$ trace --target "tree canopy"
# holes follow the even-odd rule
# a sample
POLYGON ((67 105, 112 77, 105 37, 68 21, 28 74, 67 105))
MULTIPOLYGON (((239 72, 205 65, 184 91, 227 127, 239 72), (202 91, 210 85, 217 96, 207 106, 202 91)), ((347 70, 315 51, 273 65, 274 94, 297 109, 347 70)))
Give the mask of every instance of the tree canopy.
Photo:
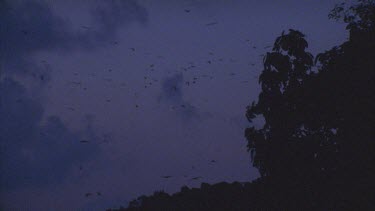
POLYGON ((266 120, 263 128, 248 127, 245 132, 253 165, 258 168, 262 176, 282 189, 290 188, 295 189, 297 193, 324 204, 332 203, 328 206, 333 209, 337 206, 353 208, 375 206, 370 201, 369 196, 373 196, 374 184, 373 180, 374 176, 374 113, 375 33, 375 2, 363 0, 345 9, 345 4, 338 5, 331 12, 329 17, 335 19, 344 21, 350 33, 348 41, 316 56, 315 61, 311 54, 306 51, 308 44, 301 32, 294 30, 284 33, 276 39, 272 52, 267 53, 264 59, 264 69, 259 78, 262 90, 257 101, 248 107, 246 115, 250 123, 260 115, 266 120))

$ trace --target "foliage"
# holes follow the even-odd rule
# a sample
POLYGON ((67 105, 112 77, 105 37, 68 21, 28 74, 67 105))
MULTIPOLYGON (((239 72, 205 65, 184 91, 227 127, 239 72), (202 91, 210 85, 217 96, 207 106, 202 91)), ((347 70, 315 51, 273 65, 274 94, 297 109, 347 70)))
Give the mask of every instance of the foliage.
POLYGON ((265 124, 262 129, 246 128, 245 135, 248 141, 248 149, 251 153, 253 165, 259 169, 263 178, 284 189, 305 194, 304 197, 326 205, 330 208, 338 206, 342 208, 374 207, 374 203, 370 200, 374 186, 374 134, 373 125, 375 125, 374 113, 375 33, 375 5, 373 1, 367 1, 363 0, 345 10, 343 3, 331 11, 330 18, 344 20, 350 33, 349 41, 316 56, 314 65, 312 55, 305 51, 308 45, 302 33, 294 30, 277 38, 272 52, 266 54, 264 61, 264 69, 259 79, 262 89, 257 102, 248 107, 246 115, 250 122, 258 116, 264 116, 265 124))
POLYGON ((239 182, 229 183, 223 182, 211 185, 206 183, 202 183, 200 188, 194 188, 182 187, 180 192, 170 195, 166 193, 159 191, 150 196, 141 196, 131 202, 130 203, 128 208, 112 209, 114 210, 109 209, 108 211, 144 211, 148 210, 159 211, 176 211, 174 210, 183 211, 188 211, 195 210, 193 211, 222 210, 228 210, 239 211, 246 210, 250 207, 259 208, 265 207, 266 203, 258 199, 267 197, 261 197, 262 193, 262 186, 265 185, 258 181, 255 181, 251 183, 237 183, 239 182))

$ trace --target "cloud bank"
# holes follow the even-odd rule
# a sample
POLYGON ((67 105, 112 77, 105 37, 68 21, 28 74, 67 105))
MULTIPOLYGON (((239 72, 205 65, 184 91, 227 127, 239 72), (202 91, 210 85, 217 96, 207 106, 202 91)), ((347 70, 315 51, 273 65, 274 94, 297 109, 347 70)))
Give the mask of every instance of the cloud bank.
POLYGON ((0 186, 2 192, 21 188, 40 187, 61 183, 72 168, 78 168, 79 164, 97 156, 100 150, 97 144, 100 140, 91 125, 93 120, 89 120, 82 130, 77 132, 69 130, 59 117, 55 116, 44 117, 45 108, 40 97, 46 84, 48 84, 50 77, 48 68, 41 68, 31 57, 39 51, 54 51, 69 52, 79 49, 90 49, 102 47, 106 42, 101 42, 115 37, 118 29, 124 25, 134 22, 147 23, 147 11, 134 0, 126 1, 115 0, 97 3, 96 8, 91 11, 96 30, 74 31, 64 19, 54 14, 47 3, 40 1, 0 1, 0 34, 1 44, 0 53, 1 57, 0 82, 0 150, 0 186), (33 96, 20 80, 20 76, 32 79, 32 83, 38 82, 42 84, 33 96))

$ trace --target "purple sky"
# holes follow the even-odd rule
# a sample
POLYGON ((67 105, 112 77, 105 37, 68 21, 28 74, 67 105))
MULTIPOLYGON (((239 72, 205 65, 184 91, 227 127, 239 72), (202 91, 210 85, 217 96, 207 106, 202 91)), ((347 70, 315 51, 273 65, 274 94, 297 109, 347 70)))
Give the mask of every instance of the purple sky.
POLYGON ((292 0, 278 1, 274 0, 258 1, 239 0, 233 1, 196 0, 174 1, 170 0, 86 1, 82 0, 46 1, 0 1, 1 76, 0 81, 0 208, 7 210, 101 210, 126 204, 141 194, 150 194, 157 190, 164 190, 170 193, 178 191, 181 186, 198 187, 201 182, 214 183, 222 181, 250 181, 259 176, 257 170, 252 168, 246 148, 244 130, 249 124, 245 117, 246 106, 256 99, 259 92, 257 77, 262 69, 262 56, 283 30, 296 29, 306 34, 310 46, 309 51, 315 54, 343 42, 347 36, 343 24, 328 20, 328 13, 338 1, 292 0), (194 182, 191 178, 199 176, 203 178, 194 182), (85 193, 94 193, 86 198, 85 193), (173 176, 164 180, 165 175, 173 176))

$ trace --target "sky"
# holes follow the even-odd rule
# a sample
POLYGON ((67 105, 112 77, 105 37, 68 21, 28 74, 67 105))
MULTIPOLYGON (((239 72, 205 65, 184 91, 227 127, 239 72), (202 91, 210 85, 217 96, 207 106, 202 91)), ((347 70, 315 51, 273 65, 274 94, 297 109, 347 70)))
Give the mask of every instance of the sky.
MULTIPOLYGON (((343 24, 328 19, 328 12, 340 1, 290 0, 281 1, 225 0, 138 0, 87 1, 83 0, 16 0, 8 1, 0 0, 0 202, 1 210, 101 210, 123 206, 140 195, 151 195, 154 191, 163 190, 169 193, 178 192, 182 186, 199 187, 202 182, 213 184, 222 181, 231 182, 235 181, 248 182, 260 176, 257 170, 251 166, 250 156, 246 149, 245 128, 251 125, 245 118, 246 106, 257 99, 260 89, 257 78, 262 70, 263 56, 283 30, 296 29, 304 33, 309 44, 308 50, 315 55, 345 41, 348 35, 343 24)), ((260 121, 253 123, 257 127, 262 126, 260 121)))

